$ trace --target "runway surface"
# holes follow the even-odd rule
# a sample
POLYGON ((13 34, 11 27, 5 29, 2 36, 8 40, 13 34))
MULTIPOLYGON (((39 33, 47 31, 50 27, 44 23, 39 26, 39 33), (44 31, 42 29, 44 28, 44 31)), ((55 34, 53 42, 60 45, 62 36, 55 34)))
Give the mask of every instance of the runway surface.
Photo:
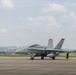
POLYGON ((67 60, 64 58, 56 58, 56 60, 48 59, 50 58, 45 58, 45 60, 41 60, 40 58, 35 58, 35 60, 30 60, 30 57, 0 57, 0 75, 76 75, 76 59, 75 58, 71 58, 68 60, 67 60))

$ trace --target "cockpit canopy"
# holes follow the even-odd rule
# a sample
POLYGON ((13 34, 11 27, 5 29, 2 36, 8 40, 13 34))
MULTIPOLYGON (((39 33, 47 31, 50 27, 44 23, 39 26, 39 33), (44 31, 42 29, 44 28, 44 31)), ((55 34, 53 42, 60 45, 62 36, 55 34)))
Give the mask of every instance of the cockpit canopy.
POLYGON ((35 45, 31 45, 28 47, 36 47, 41 46, 37 44, 33 44, 35 45))

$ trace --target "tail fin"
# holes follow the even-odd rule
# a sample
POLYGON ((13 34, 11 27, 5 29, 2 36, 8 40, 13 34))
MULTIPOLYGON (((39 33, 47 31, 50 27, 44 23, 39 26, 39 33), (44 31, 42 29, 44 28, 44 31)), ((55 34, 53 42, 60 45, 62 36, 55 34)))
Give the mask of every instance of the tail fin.
POLYGON ((53 40, 51 39, 49 39, 47 47, 49 48, 53 48, 53 40))
POLYGON ((63 37, 57 45, 56 45, 55 49, 61 49, 61 48, 63 44, 65 39, 63 37))

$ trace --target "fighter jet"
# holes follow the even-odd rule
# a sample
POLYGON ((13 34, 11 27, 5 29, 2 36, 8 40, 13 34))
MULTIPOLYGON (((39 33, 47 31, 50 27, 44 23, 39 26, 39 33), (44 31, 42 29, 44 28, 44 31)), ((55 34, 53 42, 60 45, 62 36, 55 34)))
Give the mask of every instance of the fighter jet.
MULTIPOLYGON (((51 39, 49 39, 48 44, 47 46, 41 46, 37 44, 31 45, 27 48, 28 53, 32 54, 31 55, 31 60, 35 59, 33 58, 36 57, 41 56, 42 61, 44 58, 45 57, 49 57, 53 59, 54 60, 56 59, 54 58, 60 54, 58 53, 62 53, 63 51, 61 48, 63 44, 65 39, 63 37, 58 44, 57 44, 55 48, 53 46, 53 40, 51 39)), ((14 53, 19 53, 21 51, 17 51, 14 53)))

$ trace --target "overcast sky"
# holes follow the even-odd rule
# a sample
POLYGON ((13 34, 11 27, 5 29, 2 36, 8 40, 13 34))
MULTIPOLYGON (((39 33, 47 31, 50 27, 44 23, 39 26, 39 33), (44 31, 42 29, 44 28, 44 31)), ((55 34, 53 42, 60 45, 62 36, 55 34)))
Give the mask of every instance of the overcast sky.
POLYGON ((36 43, 42 45, 47 45, 49 37, 50 38, 52 38, 54 43, 54 46, 58 43, 61 38, 65 38, 65 42, 64 43, 63 48, 67 48, 76 49, 76 0, 0 0, 0 46, 8 46, 12 45, 21 46, 30 44, 34 44, 36 43))

